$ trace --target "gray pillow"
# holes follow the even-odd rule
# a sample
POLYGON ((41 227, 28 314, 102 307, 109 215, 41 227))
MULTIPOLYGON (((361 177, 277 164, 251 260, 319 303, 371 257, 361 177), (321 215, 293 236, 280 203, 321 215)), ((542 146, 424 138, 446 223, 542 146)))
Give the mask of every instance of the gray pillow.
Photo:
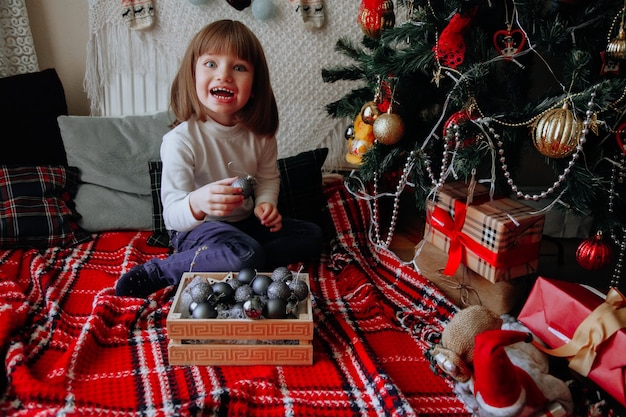
POLYGON ((92 232, 123 229, 150 230, 152 225, 151 184, 149 174, 146 169, 149 161, 160 159, 160 147, 163 135, 168 131, 173 118, 168 112, 161 112, 150 115, 117 117, 63 116, 57 118, 69 165, 79 168, 81 181, 75 198, 76 209, 82 216, 79 225, 92 232))

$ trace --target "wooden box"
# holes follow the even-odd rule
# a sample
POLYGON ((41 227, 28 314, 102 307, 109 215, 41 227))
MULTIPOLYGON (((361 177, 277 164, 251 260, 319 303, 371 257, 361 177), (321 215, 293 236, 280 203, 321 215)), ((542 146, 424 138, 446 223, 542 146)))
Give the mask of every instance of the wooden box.
MULTIPOLYGON (((169 340, 168 353, 170 365, 311 365, 313 361, 313 327, 311 294, 297 305, 296 318, 276 319, 195 319, 190 317, 188 311, 182 311, 181 295, 185 287, 197 276, 205 277, 209 282, 236 279, 238 273, 184 273, 166 321, 169 340)), ((309 286, 308 274, 299 273, 299 278, 304 280, 309 286)), ((272 273, 260 273, 268 276, 272 273)))

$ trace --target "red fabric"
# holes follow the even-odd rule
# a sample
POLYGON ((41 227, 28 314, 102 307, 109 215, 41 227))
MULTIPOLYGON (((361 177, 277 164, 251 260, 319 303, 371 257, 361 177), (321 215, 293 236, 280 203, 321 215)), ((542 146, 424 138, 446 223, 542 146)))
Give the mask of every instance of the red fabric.
POLYGON ((454 395, 448 381, 434 375, 424 354, 430 342, 455 311, 455 307, 411 268, 401 264, 392 254, 372 252, 365 238, 367 208, 340 187, 327 190, 333 231, 337 236, 319 265, 309 267, 314 311, 314 364, 310 366, 174 366, 168 365, 166 319, 174 292, 173 286, 158 292, 147 300, 114 296, 114 283, 121 273, 155 256, 166 256, 164 249, 146 245, 150 232, 98 233, 93 241, 66 249, 0 251, 0 339, 6 368, 7 390, 0 403, 1 416, 104 415, 127 416, 149 415, 154 416, 216 415, 225 416, 359 416, 468 415, 462 404, 454 395), (412 331, 407 331, 399 320, 410 315, 414 323, 412 331))

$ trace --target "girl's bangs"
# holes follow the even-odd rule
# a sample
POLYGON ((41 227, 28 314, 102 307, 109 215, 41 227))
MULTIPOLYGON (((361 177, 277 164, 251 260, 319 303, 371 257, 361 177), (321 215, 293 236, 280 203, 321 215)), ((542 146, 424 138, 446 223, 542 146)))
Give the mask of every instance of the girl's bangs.
POLYGON ((213 33, 212 36, 206 36, 200 46, 199 54, 203 54, 206 53, 219 55, 226 54, 233 54, 246 61, 252 62, 254 46, 245 37, 238 33, 231 31, 218 31, 220 32, 213 33))

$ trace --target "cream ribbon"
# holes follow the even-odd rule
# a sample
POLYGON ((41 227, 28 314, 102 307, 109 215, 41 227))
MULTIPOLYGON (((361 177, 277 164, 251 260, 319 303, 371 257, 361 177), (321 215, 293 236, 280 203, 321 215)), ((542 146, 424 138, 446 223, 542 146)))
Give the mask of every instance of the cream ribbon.
POLYGON ((555 349, 549 349, 534 341, 535 346, 549 355, 569 358, 569 367, 573 370, 586 377, 589 373, 597 354, 597 348, 619 330, 626 327, 626 297, 617 289, 611 287, 604 302, 582 321, 569 342, 555 349))

